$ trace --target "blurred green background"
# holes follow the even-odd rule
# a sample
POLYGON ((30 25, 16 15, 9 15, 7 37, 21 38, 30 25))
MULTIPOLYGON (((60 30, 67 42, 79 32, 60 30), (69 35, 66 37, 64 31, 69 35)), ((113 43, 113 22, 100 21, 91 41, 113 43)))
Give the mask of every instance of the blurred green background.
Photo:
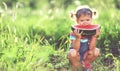
POLYGON ((95 0, 0 0, 0 71, 70 71, 70 66, 67 57, 66 57, 69 46, 70 41, 69 38, 69 34, 71 30, 71 26, 75 23, 70 17, 70 12, 76 9, 76 7, 83 5, 87 5, 91 8, 97 10, 98 14, 98 18, 94 19, 93 23, 100 24, 101 26, 101 31, 102 31, 101 35, 98 40, 97 46, 101 51, 101 53, 97 60, 93 63, 93 70, 96 71, 120 71, 120 19, 120 0, 99 0, 101 1, 95 0))

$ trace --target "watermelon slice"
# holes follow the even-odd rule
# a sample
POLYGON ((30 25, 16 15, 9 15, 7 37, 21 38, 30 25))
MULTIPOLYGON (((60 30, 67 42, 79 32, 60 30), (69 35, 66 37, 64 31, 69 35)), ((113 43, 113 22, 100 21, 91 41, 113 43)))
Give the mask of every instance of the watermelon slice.
POLYGON ((95 34, 96 33, 96 29, 100 28, 100 25, 73 25, 71 28, 73 32, 75 29, 78 29, 80 34, 81 31, 83 31, 82 34, 84 36, 91 36, 95 34))

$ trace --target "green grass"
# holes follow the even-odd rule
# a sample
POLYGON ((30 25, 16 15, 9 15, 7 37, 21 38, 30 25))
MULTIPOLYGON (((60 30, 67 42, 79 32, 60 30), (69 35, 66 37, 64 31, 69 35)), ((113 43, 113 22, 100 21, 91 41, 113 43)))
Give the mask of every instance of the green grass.
MULTIPOLYGON (((5 15, 0 17, 0 50, 0 71, 41 71, 50 71, 50 69, 54 71, 58 70, 55 68, 62 68, 66 67, 70 70, 67 58, 66 59, 67 51, 67 50, 69 46, 69 38, 68 36, 71 28, 70 28, 73 23, 74 23, 69 17, 69 13, 68 15, 69 10, 64 10, 58 9, 58 11, 49 9, 51 10, 46 11, 38 10, 30 11, 32 10, 24 8, 22 9, 18 9, 12 10, 12 14, 9 14, 9 10, 1 13, 5 15), (53 58, 53 61, 57 61, 55 63, 50 60, 50 58, 53 58), (12 15, 16 14, 15 15, 15 16, 12 15), (55 58, 58 57, 58 59, 55 58)), ((120 57, 118 56, 116 57, 111 54, 111 49, 114 45, 118 45, 119 48, 120 46, 120 38, 119 34, 120 30, 119 25, 119 19, 120 13, 118 9, 112 8, 113 9, 108 9, 103 11, 99 10, 100 14, 99 13, 99 18, 94 21, 94 23, 97 23, 101 25, 101 30, 102 32, 97 45, 101 50, 101 54, 97 60, 93 63, 93 70, 98 71, 119 71, 120 69, 120 57), (113 58, 113 66, 110 66, 107 61, 104 61, 104 59, 108 59, 108 61, 113 58), (105 51, 105 53, 102 52, 103 48, 105 51), (108 58, 111 57, 110 59, 108 58)), ((117 50, 120 51, 120 49, 117 50)))

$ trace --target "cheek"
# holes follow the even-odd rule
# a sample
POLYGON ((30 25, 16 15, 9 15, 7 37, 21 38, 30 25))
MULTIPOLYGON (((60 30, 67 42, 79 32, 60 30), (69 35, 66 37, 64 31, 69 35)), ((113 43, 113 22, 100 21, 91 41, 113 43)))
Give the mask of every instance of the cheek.
POLYGON ((90 24, 92 21, 93 20, 90 20, 90 24))
POLYGON ((82 24, 82 22, 80 21, 76 22, 79 24, 82 24))
POLYGON ((83 25, 84 23, 85 22, 80 22, 77 24, 83 25))
POLYGON ((92 22, 93 21, 88 21, 88 24, 91 24, 92 22))

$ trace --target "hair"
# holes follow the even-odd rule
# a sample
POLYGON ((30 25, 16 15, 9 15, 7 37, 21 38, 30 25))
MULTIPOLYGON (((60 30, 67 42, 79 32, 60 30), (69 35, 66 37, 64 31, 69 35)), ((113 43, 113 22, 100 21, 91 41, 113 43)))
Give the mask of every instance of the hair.
POLYGON ((92 17, 92 11, 88 8, 82 8, 78 10, 77 11, 75 15, 77 19, 78 18, 82 15, 90 15, 91 19, 92 17))
POLYGON ((72 19, 75 15, 75 19, 76 17, 77 19, 82 15, 90 15, 91 18, 93 18, 93 15, 96 15, 96 12, 92 12, 92 10, 87 6, 82 6, 77 8, 75 13, 71 13, 71 17, 72 19))

